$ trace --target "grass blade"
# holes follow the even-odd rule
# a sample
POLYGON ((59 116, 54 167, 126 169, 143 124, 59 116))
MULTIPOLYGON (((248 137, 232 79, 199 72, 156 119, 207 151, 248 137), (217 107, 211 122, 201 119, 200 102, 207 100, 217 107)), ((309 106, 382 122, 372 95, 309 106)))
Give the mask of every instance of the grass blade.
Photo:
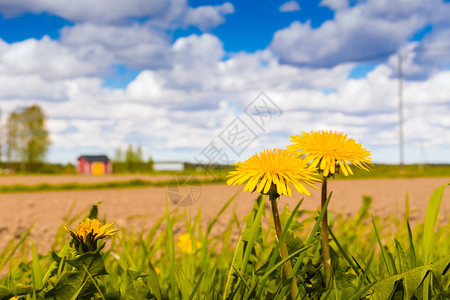
POLYGON ((4 259, 0 265, 0 272, 2 271, 5 266, 17 250, 23 243, 27 237, 30 233, 33 226, 32 224, 22 236, 8 256, 4 259))
POLYGON ((203 298, 206 299, 214 299, 214 297, 212 297, 210 298, 210 293, 214 293, 215 284, 216 272, 217 271, 216 266, 213 271, 213 273, 211 277, 210 283, 208 284, 208 288, 207 288, 205 297, 203 298))
POLYGON ((372 220, 375 232, 380 248, 385 265, 389 275, 391 276, 397 273, 395 266, 391 258, 386 250, 383 245, 379 234, 377 229, 375 220, 373 216, 372 215, 372 220))
POLYGON ((207 238, 218 219, 223 213, 230 205, 236 198, 240 191, 238 191, 230 198, 216 215, 211 221, 208 225, 206 233, 207 238))
MULTIPOLYGON (((332 192, 331 191, 325 203, 317 220, 304 246, 308 246, 312 244, 312 243, 316 238, 316 234, 319 228, 321 222, 327 210, 330 201, 332 196, 332 192)), ((306 254, 306 252, 302 252, 304 253, 301 253, 293 267, 291 274, 288 279, 293 278, 297 273, 306 254)))
MULTIPOLYGON (((270 270, 266 271, 262 277, 261 277, 260 281, 267 280, 271 273, 275 271, 280 267, 286 262, 294 257, 299 254, 303 253, 311 247, 311 245, 309 245, 301 248, 294 252, 284 259, 283 259, 273 266, 270 270)), ((253 291, 251 290, 248 292, 250 293, 253 291)), ((256 285, 253 286, 256 287, 256 285)))
POLYGON ((33 287, 34 287, 35 291, 40 291, 43 287, 43 281, 42 283, 43 277, 42 272, 39 260, 39 257, 34 244, 32 241, 32 258, 31 271, 33 287))
POLYGON ((203 272, 196 284, 190 296, 189 295, 189 300, 195 299, 194 298, 194 297, 200 285, 205 274, 205 272, 203 272))
POLYGON ((417 263, 415 250, 414 245, 412 232, 410 226, 409 221, 407 221, 408 236, 409 240, 410 249, 409 254, 410 262, 410 266, 411 268, 415 268, 417 267, 417 263))
POLYGON ((175 280, 175 260, 174 237, 172 225, 170 217, 167 199, 166 200, 166 232, 169 245, 168 244, 169 249, 170 271, 170 291, 171 299, 176 299, 175 296, 176 283, 175 280))
POLYGON ((244 274, 250 257, 251 252, 256 241, 256 239, 261 227, 261 218, 264 211, 265 205, 265 198, 261 194, 256 200, 252 211, 248 217, 247 222, 245 226, 242 234, 239 239, 234 255, 228 275, 223 296, 223 300, 227 298, 228 289, 231 283, 232 279, 232 275, 235 268, 240 270, 239 279, 244 274))
POLYGON ((329 227, 329 232, 333 240, 336 244, 339 250, 351 267, 355 272, 358 276, 359 274, 359 270, 358 268, 353 262, 348 255, 344 249, 338 241, 330 228, 329 227))
POLYGON ((259 199, 258 209, 257 213, 253 221, 251 227, 249 232, 248 230, 248 237, 244 228, 244 237, 243 235, 244 240, 247 240, 247 243, 242 263, 240 270, 245 275, 247 265, 249 261, 251 253, 255 244, 261 225, 261 218, 265 207, 264 203, 266 198, 259 196, 257 202, 257 204, 259 199))
MULTIPOLYGON (((285 239, 288 232, 288 230, 297 212, 304 200, 304 197, 296 206, 292 212, 286 224, 281 237, 277 243, 272 256, 270 260, 269 264, 266 269, 271 269, 275 263, 276 259, 279 255, 280 248, 282 243, 285 239)), ((264 288, 267 279, 263 281, 262 280, 260 286, 257 293, 257 298, 260 298, 264 288)))
POLYGON ((376 282, 376 280, 371 281, 368 277, 371 273, 370 267, 372 263, 374 257, 373 253, 369 258, 368 262, 365 265, 364 269, 361 269, 362 273, 362 275, 360 278, 358 286, 358 290, 360 290, 364 284, 365 281, 368 280, 366 281, 370 284, 369 285, 373 282, 376 282))
POLYGON ((433 192, 429 200, 425 216, 424 227, 423 245, 424 247, 424 264, 427 265, 431 263, 433 258, 434 242, 435 232, 435 228, 437 221, 442 200, 444 191, 446 184, 439 187, 433 192))
MULTIPOLYGON (((433 192, 430 198, 428 203, 427 208, 425 215, 424 226, 423 241, 424 257, 424 265, 427 265, 431 263, 433 259, 435 231, 435 229, 439 213, 444 191, 446 184, 439 187, 433 192)), ((429 299, 429 287, 432 281, 430 277, 425 279, 423 286, 423 295, 424 299, 429 299)))
POLYGON ((396 251, 398 262, 400 272, 403 272, 408 270, 409 268, 407 259, 402 247, 401 246, 397 239, 394 239, 396 248, 396 251))
POLYGON ((361 295, 362 297, 371 287, 372 289, 372 286, 377 282, 373 282, 371 283, 363 289, 353 296, 350 300, 357 300, 361 299, 361 295))

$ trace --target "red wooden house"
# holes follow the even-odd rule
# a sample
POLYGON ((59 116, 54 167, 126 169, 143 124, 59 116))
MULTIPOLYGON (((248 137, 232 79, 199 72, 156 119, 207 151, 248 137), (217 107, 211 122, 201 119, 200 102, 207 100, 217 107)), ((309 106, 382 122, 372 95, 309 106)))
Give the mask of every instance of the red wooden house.
POLYGON ((99 175, 108 174, 112 173, 112 165, 110 159, 105 155, 83 155, 78 158, 77 169, 78 173, 80 174, 95 175, 99 175))

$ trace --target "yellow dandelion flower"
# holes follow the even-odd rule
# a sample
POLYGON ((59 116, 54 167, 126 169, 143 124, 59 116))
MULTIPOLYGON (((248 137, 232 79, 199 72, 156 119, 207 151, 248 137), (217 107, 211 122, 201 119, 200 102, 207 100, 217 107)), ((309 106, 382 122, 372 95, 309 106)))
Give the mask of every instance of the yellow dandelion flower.
POLYGON ((291 136, 293 144, 287 147, 288 151, 306 155, 304 159, 307 163, 312 162, 309 168, 317 168, 322 172, 323 176, 327 177, 334 174, 339 168, 347 176, 353 173, 348 163, 350 163, 359 168, 364 170, 369 171, 370 166, 373 166, 371 159, 371 153, 360 144, 357 144, 354 139, 346 137, 347 135, 340 132, 324 131, 312 131, 308 133, 303 132, 302 135, 291 136))
POLYGON ((73 238, 75 242, 77 250, 81 248, 82 252, 95 251, 97 247, 97 241, 104 238, 108 236, 112 236, 119 229, 110 229, 115 223, 108 223, 100 227, 100 222, 96 219, 91 219, 87 218, 87 219, 76 226, 76 230, 74 231, 66 227, 64 227, 70 234, 73 238))
MULTIPOLYGON (((178 236, 177 246, 181 251, 185 253, 190 254, 194 253, 195 251, 193 247, 193 243, 191 237, 192 236, 188 233, 183 233, 178 236)), ((195 240, 196 249, 197 247, 198 249, 201 245, 199 241, 195 240)))
POLYGON ((267 194, 273 184, 276 186, 276 192, 280 195, 287 195, 292 196, 290 184, 291 182, 296 190, 301 193, 310 194, 303 184, 304 183, 316 188, 313 184, 316 181, 320 181, 314 175, 314 169, 308 169, 307 163, 294 154, 291 153, 284 149, 274 149, 263 151, 254 155, 244 162, 239 162, 236 166, 236 171, 229 172, 228 177, 232 177, 227 182, 228 185, 240 185, 247 181, 243 191, 253 191, 255 190, 259 193, 267 194))

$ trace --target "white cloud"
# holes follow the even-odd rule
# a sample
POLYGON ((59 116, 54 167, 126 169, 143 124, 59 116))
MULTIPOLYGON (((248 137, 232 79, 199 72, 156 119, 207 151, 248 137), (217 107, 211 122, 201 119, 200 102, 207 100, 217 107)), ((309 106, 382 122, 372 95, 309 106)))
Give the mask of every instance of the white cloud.
POLYGON ((214 6, 202 6, 195 8, 189 8, 186 14, 185 21, 187 25, 192 25, 196 26, 202 30, 208 30, 216 27, 221 24, 225 21, 224 15, 234 13, 234 8, 232 4, 227 2, 222 5, 214 6))
POLYGON ((71 78, 79 76, 90 76, 102 73, 109 67, 110 59, 106 56, 95 55, 95 48, 88 52, 81 50, 79 52, 63 46, 56 41, 52 40, 45 35, 41 40, 31 39, 1 47, 0 52, 0 74, 23 75, 30 75, 35 74, 47 79, 64 78, 71 78))
POLYGON ((279 11, 282 12, 288 12, 299 11, 300 9, 300 7, 297 1, 290 1, 283 4, 279 7, 279 11))
POLYGON ((158 98, 164 95, 165 91, 163 91, 164 79, 157 76, 154 71, 147 70, 140 73, 135 80, 128 85, 127 90, 127 94, 132 98, 144 100, 147 99, 151 102, 154 98, 158 98))
POLYGON ((61 44, 69 48, 78 53, 83 53, 99 60, 107 58, 109 63, 125 64, 133 68, 150 68, 161 67, 167 65, 171 54, 170 49, 170 41, 166 33, 160 30, 154 29, 148 26, 135 24, 128 26, 104 25, 98 25, 90 23, 84 23, 70 27, 66 27, 61 30, 61 44))
POLYGON ((225 15, 235 12, 232 4, 226 1, 223 5, 211 6, 202 6, 195 8, 189 7, 186 0, 117 0, 113 1, 105 0, 98 0, 94 1, 82 0, 77 1, 65 0, 54 1, 50 0, 5 0, 0 2, 0 12, 8 17, 12 17, 20 15, 26 12, 37 13, 47 12, 74 22, 102 24, 113 24, 120 25, 132 23, 137 20, 144 21, 145 23, 163 28, 177 28, 192 25, 197 26, 203 30, 208 30, 223 23, 225 15))
POLYGON ((49 119, 48 121, 47 119, 46 125, 48 130, 54 133, 58 133, 63 131, 69 128, 69 123, 67 120, 57 119, 49 119))
MULTIPOLYGON (((78 1, 62 0, 58 1, 44 0, 3 0, 0 5, 0 11, 8 17, 20 15, 25 12, 39 13, 46 12, 57 15, 69 20, 77 22, 86 22, 107 23, 120 22, 124 21, 128 18, 155 17, 161 18, 169 14, 174 4, 181 1, 153 0, 150 2, 146 0, 120 0, 114 1, 102 0, 92 1, 82 0, 78 1)), ((186 1, 182 1, 181 4, 185 5, 186 1)))
POLYGON ((321 6, 325 6, 330 8, 331 9, 336 11, 337 10, 343 9, 348 7, 348 0, 322 0, 320 3, 321 6))
MULTIPOLYGON (((402 60, 402 68, 403 74, 406 78, 414 80, 421 80, 435 74, 444 68, 448 68, 450 61, 450 57, 448 54, 450 50, 450 28, 437 28, 423 38, 422 42, 412 42, 403 47, 397 52, 401 54, 402 60)), ((398 57, 397 53, 391 56, 388 61, 392 69, 398 69, 398 57)))
POLYGON ((67 87, 63 82, 56 82, 47 80, 37 75, 23 75, 13 76, 9 75, 5 76, 0 74, 0 98, 7 99, 41 100, 48 101, 62 101, 67 100, 67 95, 66 91, 67 87))
MULTIPOLYGON (((304 23, 294 22, 288 27, 276 32, 270 47, 280 58, 283 63, 307 66, 332 66, 344 62, 357 61, 396 52, 398 48, 405 45, 410 37, 418 30, 431 23, 435 22, 444 27, 450 25, 450 20, 442 18, 442 11, 450 13, 450 4, 435 0, 431 1, 398 1, 394 3, 387 1, 369 1, 350 7, 339 6, 335 13, 335 19, 326 21, 319 28, 312 28, 309 22, 304 23)), ((322 4, 330 4, 328 1, 322 4)))
POLYGON ((412 17, 404 20, 390 22, 386 20, 374 19, 354 11, 348 11, 347 13, 337 14, 335 20, 326 22, 317 29, 313 29, 308 22, 304 24, 296 21, 287 28, 276 32, 270 47, 280 58, 282 62, 291 64, 308 66, 331 66, 348 61, 355 61, 376 56, 385 53, 394 52, 412 32, 424 24, 424 20, 412 17))
POLYGON ((192 66, 198 64, 202 65, 215 63, 224 56, 223 44, 216 36, 209 34, 202 34, 201 36, 195 35, 191 35, 187 37, 180 38, 176 40, 172 47, 175 54, 174 63, 192 66))

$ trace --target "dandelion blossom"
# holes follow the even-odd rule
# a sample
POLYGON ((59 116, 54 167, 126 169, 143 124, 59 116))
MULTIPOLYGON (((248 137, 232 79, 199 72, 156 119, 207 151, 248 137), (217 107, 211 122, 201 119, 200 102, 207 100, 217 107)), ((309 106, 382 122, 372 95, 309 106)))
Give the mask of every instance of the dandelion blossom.
POLYGON ((303 182, 315 188, 314 181, 320 181, 314 175, 314 170, 308 168, 307 163, 295 155, 284 149, 274 149, 263 151, 254 155, 244 162, 239 162, 236 166, 236 170, 229 173, 230 178, 227 182, 228 185, 240 185, 247 181, 243 191, 256 191, 267 195, 272 185, 275 185, 277 194, 282 195, 287 195, 292 196, 290 184, 292 183, 296 190, 301 193, 310 194, 303 184, 303 182))
MULTIPOLYGON (((302 136, 292 136, 292 140, 293 144, 287 147, 289 151, 305 156, 305 161, 310 164, 311 169, 318 169, 323 176, 321 192, 321 206, 323 210, 328 196, 327 191, 327 178, 342 170, 345 176, 353 173, 348 163, 350 162, 357 167, 364 170, 369 171, 369 166, 373 165, 370 157, 371 153, 345 134, 339 132, 325 131, 312 131, 308 133, 303 132, 302 136)), ((327 211, 325 211, 321 224, 322 256, 325 278, 325 286, 327 290, 331 289, 333 273, 331 259, 331 254, 329 244, 329 236, 327 211)))
POLYGON ((100 222, 96 219, 91 219, 87 218, 87 219, 76 226, 76 230, 74 231, 66 227, 64 227, 70 234, 73 238, 75 240, 76 248, 82 250, 82 252, 93 251, 97 250, 97 241, 104 238, 108 236, 112 236, 119 229, 110 229, 115 223, 108 223, 100 227, 100 222))
MULTIPOLYGON (((179 234, 178 239, 177 246, 183 253, 190 254, 194 253, 193 243, 191 237, 192 236, 188 233, 184 233, 180 235, 179 234)), ((196 248, 199 248, 201 245, 199 241, 195 240, 195 244, 196 248)))
POLYGON ((364 170, 369 171, 370 166, 373 166, 371 159, 371 153, 359 143, 357 144, 354 139, 346 137, 347 135, 340 132, 324 131, 312 131, 308 133, 303 132, 302 135, 291 136, 293 144, 287 147, 288 151, 306 155, 304 159, 307 163, 312 162, 309 168, 318 168, 324 177, 335 174, 340 168, 346 177, 353 174, 348 162, 359 168, 364 170))

